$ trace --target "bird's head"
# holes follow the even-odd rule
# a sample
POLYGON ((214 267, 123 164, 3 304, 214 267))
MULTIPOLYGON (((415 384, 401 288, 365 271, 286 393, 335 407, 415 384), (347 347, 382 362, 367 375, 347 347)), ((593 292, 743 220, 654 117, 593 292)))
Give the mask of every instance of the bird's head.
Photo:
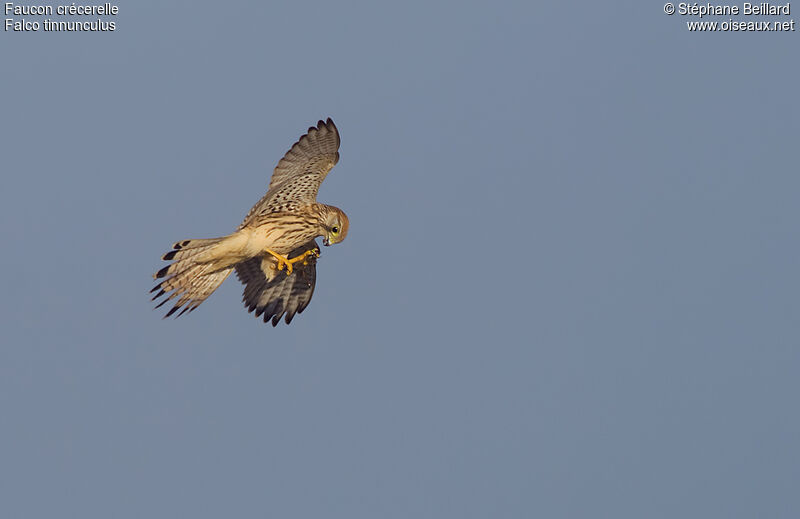
POLYGON ((326 246, 343 241, 347 235, 349 227, 349 220, 345 213, 336 207, 327 206, 327 210, 322 222, 322 226, 324 231, 323 235, 323 243, 326 246))

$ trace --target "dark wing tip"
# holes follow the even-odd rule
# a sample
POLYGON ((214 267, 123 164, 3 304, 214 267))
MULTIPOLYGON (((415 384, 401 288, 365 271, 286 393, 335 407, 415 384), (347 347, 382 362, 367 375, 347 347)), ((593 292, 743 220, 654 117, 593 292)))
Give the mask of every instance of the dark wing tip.
POLYGON ((310 132, 314 131, 325 130, 331 131, 337 135, 337 145, 339 142, 338 129, 332 119, 329 117, 324 121, 320 119, 315 127, 310 127, 308 131, 310 132))
POLYGON ((332 131, 338 135, 338 129, 333 121, 329 116, 326 121, 324 123, 320 120, 320 124, 324 124, 327 129, 331 131, 332 131))
MULTIPOLYGON (((309 127, 305 135, 298 140, 290 149, 290 150, 301 141, 302 141, 304 137, 310 136, 317 132, 325 130, 325 131, 334 133, 336 137, 336 144, 338 149, 341 142, 338 130, 332 119, 329 117, 324 121, 320 119, 315 126, 309 127)), ((338 151, 336 161, 338 163, 338 151)))
POLYGON ((341 139, 339 134, 338 129, 332 119, 329 116, 324 123, 321 119, 318 123, 318 126, 320 129, 324 126, 327 130, 333 132, 336 138, 336 147, 337 149, 334 161, 334 165, 338 164, 339 158, 339 154, 338 149, 341 144, 341 139))

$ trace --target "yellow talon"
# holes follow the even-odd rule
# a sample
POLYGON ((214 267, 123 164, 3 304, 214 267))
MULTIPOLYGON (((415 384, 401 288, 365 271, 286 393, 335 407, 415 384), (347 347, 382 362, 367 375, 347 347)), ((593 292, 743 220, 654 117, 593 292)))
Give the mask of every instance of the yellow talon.
POLYGON ((314 248, 307 251, 299 257, 294 260, 301 258, 303 259, 303 265, 309 265, 307 257, 309 256, 313 256, 315 258, 319 258, 319 250, 318 248, 314 248))
POLYGON ((320 257, 317 248, 311 249, 296 257, 289 260, 287 257, 268 249, 266 251, 277 259, 278 263, 277 268, 279 271, 286 267, 286 273, 288 277, 293 271, 293 264, 303 260, 303 265, 307 265, 308 263, 307 257, 311 255, 315 257, 320 257))

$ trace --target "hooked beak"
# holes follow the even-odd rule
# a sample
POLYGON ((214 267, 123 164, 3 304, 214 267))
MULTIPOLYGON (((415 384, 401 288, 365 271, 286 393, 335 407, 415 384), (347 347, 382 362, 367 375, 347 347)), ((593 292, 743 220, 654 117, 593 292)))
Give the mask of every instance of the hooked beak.
POLYGON ((324 237, 323 239, 323 243, 325 246, 329 246, 330 244, 328 237, 324 237))

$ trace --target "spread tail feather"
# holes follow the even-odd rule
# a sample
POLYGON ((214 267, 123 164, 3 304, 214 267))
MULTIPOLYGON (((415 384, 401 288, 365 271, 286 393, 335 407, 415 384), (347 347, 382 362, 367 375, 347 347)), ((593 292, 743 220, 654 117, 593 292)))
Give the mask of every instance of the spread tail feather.
POLYGON ((163 255, 162 259, 173 262, 153 275, 155 279, 164 278, 150 292, 158 292, 152 297, 153 302, 164 295, 164 298, 156 307, 157 309, 169 301, 177 298, 177 303, 166 313, 165 318, 174 314, 180 310, 176 317, 195 309, 226 279, 240 259, 236 253, 239 243, 236 234, 219 238, 185 240, 175 243, 172 250, 163 255))

